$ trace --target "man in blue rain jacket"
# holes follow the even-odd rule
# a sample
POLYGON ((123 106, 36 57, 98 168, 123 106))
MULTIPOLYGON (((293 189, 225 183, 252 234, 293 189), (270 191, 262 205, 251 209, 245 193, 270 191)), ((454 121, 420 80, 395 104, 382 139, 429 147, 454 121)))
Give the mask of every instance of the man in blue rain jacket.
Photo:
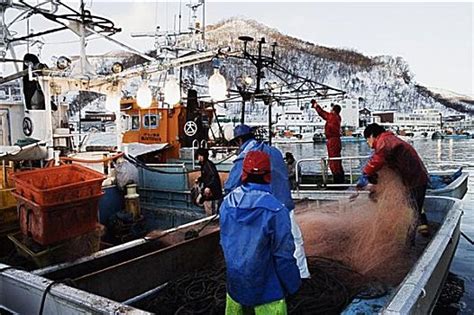
POLYGON ((303 246, 303 239, 301 231, 295 220, 293 211, 295 207, 292 199, 289 184, 287 168, 281 152, 276 148, 269 145, 261 141, 256 140, 251 128, 244 123, 235 127, 234 132, 234 137, 233 141, 237 142, 240 148, 238 157, 234 160, 233 165, 227 180, 224 185, 225 194, 227 194, 242 184, 241 178, 243 163, 244 159, 248 152, 253 151, 262 151, 268 154, 270 157, 272 167, 271 172, 272 179, 270 184, 272 193, 275 198, 285 205, 290 212, 290 217, 293 237, 295 242, 295 250, 294 255, 297 261, 298 267, 300 271, 301 278, 310 278, 310 275, 303 246))
POLYGON ((269 155, 261 151, 251 151, 245 157, 241 179, 243 184, 226 196, 220 209, 220 229, 221 245, 225 256, 227 271, 227 293, 226 314, 242 314, 245 307, 254 308, 255 314, 286 314, 285 296, 296 293, 301 284, 299 270, 293 255, 295 249, 288 209, 271 194, 270 180, 272 175, 269 155))

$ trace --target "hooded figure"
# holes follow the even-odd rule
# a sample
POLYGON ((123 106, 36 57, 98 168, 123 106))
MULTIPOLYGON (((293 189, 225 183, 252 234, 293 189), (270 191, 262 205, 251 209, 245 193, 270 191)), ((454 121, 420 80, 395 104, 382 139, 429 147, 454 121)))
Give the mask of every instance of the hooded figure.
MULTIPOLYGON (((41 89, 40 85, 37 80, 30 81, 27 73, 23 78, 23 89, 25 101, 26 108, 36 110, 41 109, 45 109, 45 99, 43 91, 41 89)), ((29 53, 24 55, 23 63, 23 70, 27 70, 30 64, 34 70, 43 68, 47 66, 41 64, 37 56, 29 53)))
POLYGON ((252 151, 247 154, 243 163, 243 171, 241 175, 242 184, 225 197, 220 210, 220 227, 221 245, 225 256, 227 271, 227 294, 226 314, 240 314, 245 306, 254 308, 256 314, 286 314, 285 296, 296 293, 301 284, 300 275, 296 261, 293 255, 295 249, 288 209, 272 195, 270 184, 272 174, 270 156, 262 151, 252 151))
POLYGON ((291 195, 287 168, 281 152, 276 148, 255 139, 252 129, 248 126, 244 124, 235 127, 234 132, 234 140, 238 143, 240 148, 238 157, 233 161, 233 165, 227 180, 224 185, 224 191, 228 193, 240 186, 242 182, 243 163, 244 159, 249 152, 256 151, 263 151, 269 155, 272 167, 271 172, 271 177, 270 188, 273 195, 279 201, 289 210, 293 237, 295 241, 295 251, 294 255, 297 261, 298 266, 300 270, 301 278, 309 278, 310 276, 303 245, 303 239, 301 231, 295 220, 293 211, 295 207, 291 195))

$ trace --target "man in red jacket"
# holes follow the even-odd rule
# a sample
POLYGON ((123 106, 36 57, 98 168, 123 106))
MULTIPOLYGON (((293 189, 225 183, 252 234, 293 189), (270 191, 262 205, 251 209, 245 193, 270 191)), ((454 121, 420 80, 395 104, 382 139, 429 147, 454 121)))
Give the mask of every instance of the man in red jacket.
POLYGON ((376 174, 383 166, 387 166, 399 174, 409 191, 412 207, 417 211, 419 224, 418 231, 423 235, 429 234, 427 216, 422 210, 429 178, 425 167, 420 157, 412 146, 399 138, 391 132, 386 130, 380 125, 374 123, 367 126, 364 131, 364 135, 370 148, 375 151, 363 169, 362 174, 357 183, 357 189, 361 189, 368 185, 370 178, 376 178, 376 174))
MULTIPOLYGON (((327 112, 322 109, 318 103, 313 98, 311 101, 312 106, 317 112, 319 116, 326 120, 325 128, 325 132, 327 148, 329 158, 341 157, 341 116, 340 118, 341 107, 338 105, 333 105, 331 112, 327 112)), ((340 184, 344 183, 344 172, 341 160, 329 160, 329 167, 333 175, 333 180, 335 184, 340 184)))

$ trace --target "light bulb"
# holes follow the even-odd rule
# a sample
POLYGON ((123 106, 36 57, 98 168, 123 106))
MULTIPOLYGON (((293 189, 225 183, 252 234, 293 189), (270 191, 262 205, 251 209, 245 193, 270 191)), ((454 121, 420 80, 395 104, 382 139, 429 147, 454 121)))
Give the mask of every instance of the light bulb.
POLYGON ((146 81, 143 81, 138 90, 137 89, 137 94, 136 101, 138 106, 142 109, 149 109, 152 103, 152 93, 146 81))
POLYGON ((111 92, 113 93, 107 94, 106 98, 105 107, 108 111, 115 112, 120 110, 120 105, 121 97, 120 93, 116 92, 111 92))
POLYGON ((217 69, 214 69, 214 73, 209 79, 209 93, 212 100, 217 101, 221 101, 226 99, 227 90, 227 86, 225 78, 219 73, 219 69, 215 68, 217 69))
POLYGON ((170 76, 164 87, 164 92, 163 90, 164 96, 164 101, 170 105, 174 105, 178 103, 180 100, 180 87, 178 82, 174 76, 170 76))

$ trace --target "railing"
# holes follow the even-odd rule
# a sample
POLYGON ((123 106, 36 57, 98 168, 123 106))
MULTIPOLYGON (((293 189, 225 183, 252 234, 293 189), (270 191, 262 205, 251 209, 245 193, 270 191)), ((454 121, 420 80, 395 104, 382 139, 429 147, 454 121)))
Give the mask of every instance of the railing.
MULTIPOLYGON (((371 156, 349 156, 347 157, 335 157, 331 158, 327 157, 317 158, 309 158, 301 159, 296 162, 296 177, 297 191, 301 187, 311 187, 316 188, 318 183, 312 184, 304 184, 300 183, 302 178, 301 169, 301 164, 309 162, 319 162, 321 165, 321 173, 323 181, 323 186, 326 187, 328 186, 328 169, 329 161, 334 160, 349 161, 349 167, 350 185, 353 185, 353 160, 362 160, 367 159, 371 156)), ((346 184, 330 184, 330 186, 335 187, 343 187, 348 185, 346 184)))

